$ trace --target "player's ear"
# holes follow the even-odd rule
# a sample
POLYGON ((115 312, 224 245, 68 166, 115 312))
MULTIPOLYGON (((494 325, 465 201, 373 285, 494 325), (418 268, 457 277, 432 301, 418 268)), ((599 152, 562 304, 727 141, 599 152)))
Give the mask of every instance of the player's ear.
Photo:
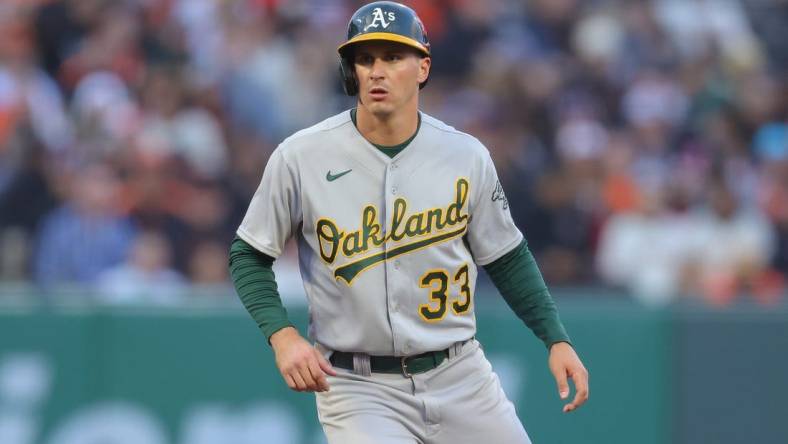
POLYGON ((419 60, 419 66, 418 83, 421 84, 427 81, 429 74, 431 66, 431 57, 421 57, 419 60))

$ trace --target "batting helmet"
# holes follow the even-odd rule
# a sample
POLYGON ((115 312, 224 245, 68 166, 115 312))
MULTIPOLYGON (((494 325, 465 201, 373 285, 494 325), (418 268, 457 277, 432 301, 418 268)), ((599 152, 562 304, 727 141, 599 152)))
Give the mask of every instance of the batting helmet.
MULTIPOLYGON (((340 58, 340 73, 344 90, 348 95, 352 96, 358 94, 358 81, 356 77, 353 62, 353 46, 360 42, 376 40, 392 41, 406 45, 416 49, 424 56, 430 57, 430 46, 424 26, 415 11, 405 5, 390 1, 377 1, 361 7, 352 16, 348 25, 347 40, 338 47, 340 58)), ((427 83, 425 79, 419 86, 424 87, 427 83)))

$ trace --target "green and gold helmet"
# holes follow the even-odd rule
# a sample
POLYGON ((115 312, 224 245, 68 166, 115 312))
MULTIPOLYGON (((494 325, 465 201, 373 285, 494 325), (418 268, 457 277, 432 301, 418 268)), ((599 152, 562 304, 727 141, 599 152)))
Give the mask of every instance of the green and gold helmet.
MULTIPOLYGON (((430 57, 430 46, 424 26, 414 10, 402 4, 390 1, 377 1, 361 7, 352 16, 348 25, 347 40, 338 47, 340 58, 340 71, 345 91, 348 95, 356 95, 358 87, 353 68, 352 58, 353 54, 352 50, 354 45, 360 42, 380 40, 400 43, 416 49, 424 56, 430 57)), ((424 87, 426 81, 419 86, 424 87)))
POLYGON ((377 1, 359 8, 353 15, 348 25, 347 41, 339 46, 338 51, 344 58, 355 43, 373 40, 380 40, 398 42, 415 48, 426 56, 430 56, 430 45, 423 24, 414 10, 402 4, 389 1, 377 1))

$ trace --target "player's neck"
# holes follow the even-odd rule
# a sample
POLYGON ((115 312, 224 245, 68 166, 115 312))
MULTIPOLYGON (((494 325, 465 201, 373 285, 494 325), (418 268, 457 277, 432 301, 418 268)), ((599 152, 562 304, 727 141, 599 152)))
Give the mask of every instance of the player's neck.
POLYGON ((394 146, 402 143, 409 139, 416 132, 418 125, 418 107, 416 106, 401 110, 402 112, 393 113, 385 116, 376 115, 372 113, 360 103, 357 109, 357 126, 359 131, 365 139, 374 144, 386 146, 394 146))

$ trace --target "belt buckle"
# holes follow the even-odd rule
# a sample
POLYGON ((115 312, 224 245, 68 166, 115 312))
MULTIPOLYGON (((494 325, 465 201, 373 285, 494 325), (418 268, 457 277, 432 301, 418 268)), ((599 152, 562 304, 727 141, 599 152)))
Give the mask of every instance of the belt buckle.
POLYGON ((404 377, 408 378, 413 376, 409 371, 408 373, 407 362, 407 356, 403 356, 401 359, 401 367, 402 373, 404 377))

